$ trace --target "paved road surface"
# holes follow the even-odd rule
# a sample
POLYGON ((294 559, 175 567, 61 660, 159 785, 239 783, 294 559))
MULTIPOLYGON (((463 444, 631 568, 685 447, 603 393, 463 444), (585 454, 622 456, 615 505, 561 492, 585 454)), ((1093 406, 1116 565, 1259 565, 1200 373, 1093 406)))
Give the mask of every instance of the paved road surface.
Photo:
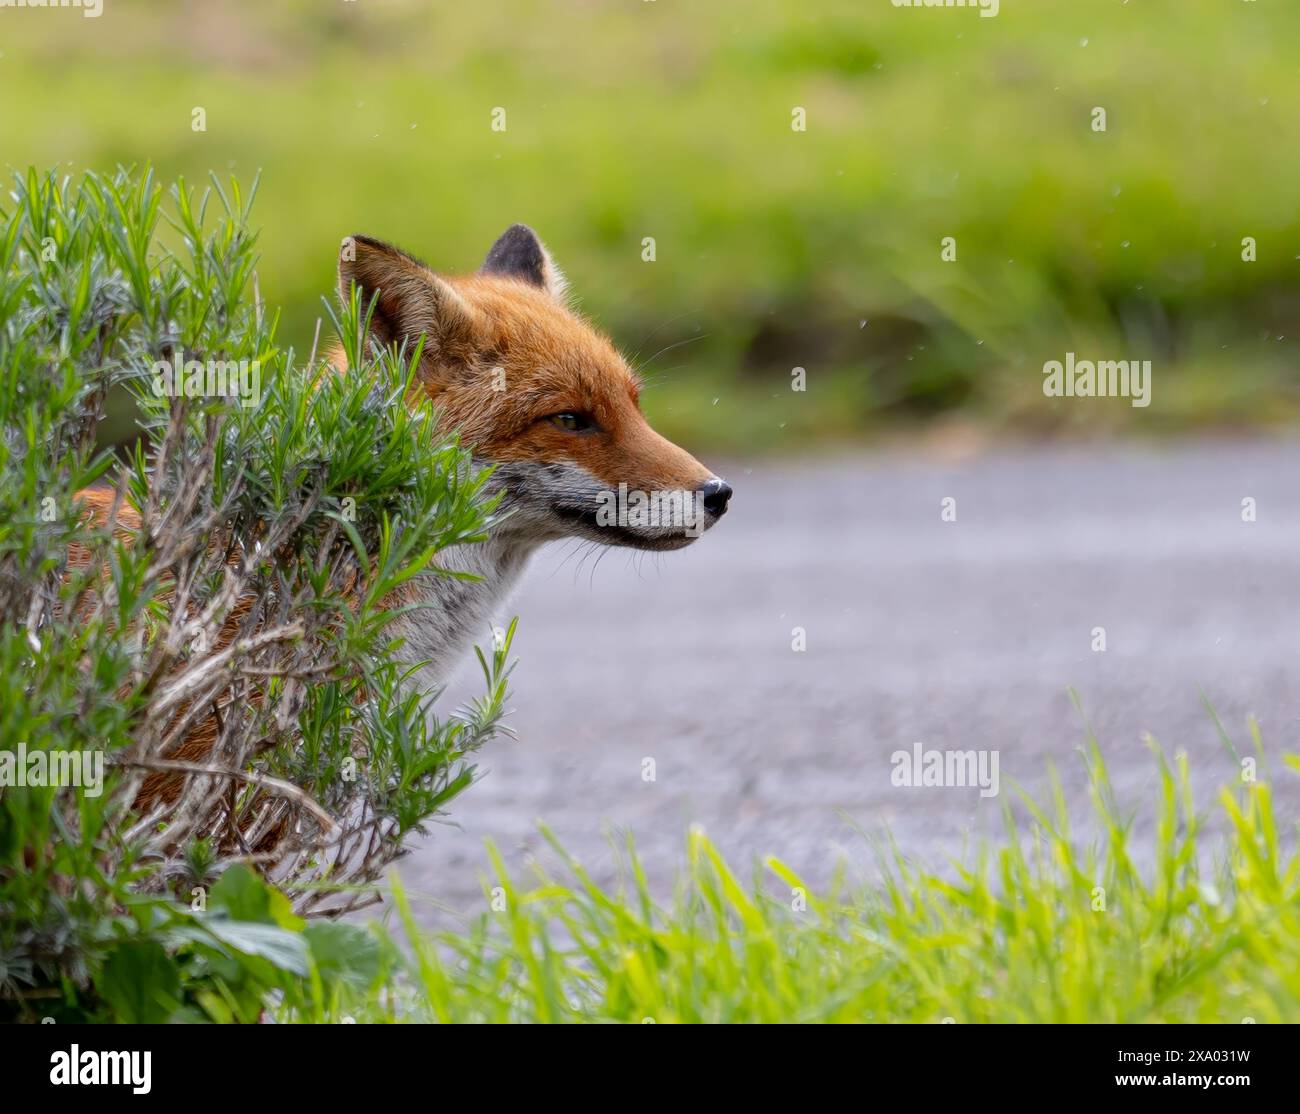
MULTIPOLYGON (((1201 701, 1208 695, 1235 741, 1245 743, 1247 716, 1258 716, 1270 754, 1300 746, 1300 445, 1206 444, 1166 449, 1096 446, 991 453, 960 461, 888 454, 734 467, 732 510, 717 528, 688 550, 655 558, 610 550, 596 568, 560 547, 538 559, 511 608, 521 616, 512 721, 519 739, 499 741, 481 756, 487 775, 452 806, 459 828, 438 826, 401 868, 408 885, 445 903, 426 918, 482 911, 483 838, 493 837, 516 869, 543 848, 533 823, 544 818, 598 876, 611 871, 604 831, 610 823, 633 829, 655 886, 668 890, 688 823, 699 821, 737 862, 775 852, 813 879, 825 879, 838 856, 868 865, 864 835, 891 828, 905 853, 939 865, 980 832, 995 831, 1010 779, 1041 788, 1047 759, 1054 759, 1080 805, 1082 724, 1066 690, 1076 688, 1101 740, 1123 801, 1149 802, 1154 770, 1142 734, 1189 753, 1202 800, 1236 772, 1201 701), (982 799, 977 789, 892 786, 890 754, 919 742, 926 747, 998 751, 1002 797, 982 799), (1242 499, 1257 500, 1257 522, 1242 522, 1242 499), (943 498, 956 499, 957 521, 941 521, 943 498), (791 650, 794 627, 806 630, 806 652, 791 650), (1105 628, 1106 652, 1091 649, 1097 627, 1105 628), (655 760, 655 781, 641 778, 645 758, 655 760)), ((1296 819, 1300 778, 1278 772, 1287 819, 1296 819)), ((473 690, 469 668, 449 695, 473 690)))

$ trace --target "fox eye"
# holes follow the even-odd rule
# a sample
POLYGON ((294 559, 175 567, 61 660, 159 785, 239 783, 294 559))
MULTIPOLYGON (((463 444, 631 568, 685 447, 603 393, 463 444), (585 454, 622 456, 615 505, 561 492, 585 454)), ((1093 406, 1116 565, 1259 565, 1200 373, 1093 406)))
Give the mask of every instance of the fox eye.
POLYGON ((580 432, 592 428, 593 423, 586 415, 575 412, 562 412, 549 416, 546 420, 558 428, 571 432, 580 432))

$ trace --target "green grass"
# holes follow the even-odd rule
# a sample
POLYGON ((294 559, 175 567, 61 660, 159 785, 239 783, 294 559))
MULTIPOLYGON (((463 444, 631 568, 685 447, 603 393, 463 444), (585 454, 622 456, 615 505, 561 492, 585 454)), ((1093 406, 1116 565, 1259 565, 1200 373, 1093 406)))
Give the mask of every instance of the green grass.
POLYGON ((263 170, 261 290, 286 308, 284 337, 306 351, 341 236, 358 230, 399 242, 445 270, 471 270, 507 223, 529 221, 547 238, 589 312, 650 367, 647 407, 667 435, 729 450, 804 447, 958 409, 984 423, 1035 430, 1079 426, 1161 431, 1292 422, 1300 416, 1295 334, 1300 316, 1300 150, 1291 142, 1300 75, 1291 46, 1300 34, 1300 7, 1275 0, 1041 0, 1005 4, 995 20, 968 11, 898 10, 883 0, 554 3, 496 0, 474 5, 233 1, 220 7, 111 5, 99 21, 68 13, 13 13, 0 46, 0 98, 23 107, 0 118, 0 151, 15 167, 69 162, 75 168, 152 160, 163 177, 263 170), (1152 407, 1063 405, 1041 396, 1041 364, 1069 350, 1156 360, 1152 407), (789 392, 791 367, 808 368, 809 391, 789 392), (1095 105, 1110 113, 1104 136, 1088 127, 1095 105), (1258 238, 1259 262, 1242 262, 1241 239, 1258 238), (808 109, 808 131, 790 130, 792 106, 808 109), (957 262, 940 261, 942 237, 958 239, 957 262), (493 107, 507 108, 508 131, 490 130, 493 107), (657 261, 641 261, 642 237, 656 237, 657 261), (206 108, 207 131, 191 131, 192 107, 206 108))
POLYGON ((912 865, 895 847, 881 854, 882 881, 853 893, 839 883, 816 895, 788 865, 770 857, 746 885, 700 829, 687 837, 685 870, 669 903, 655 901, 629 839, 621 888, 602 887, 547 833, 563 867, 525 883, 511 877, 490 845, 495 874, 484 886, 499 907, 463 932, 426 933, 418 929, 407 894, 395 883, 394 900, 407 940, 406 957, 384 927, 372 927, 399 973, 367 991, 336 991, 309 1015, 316 1020, 484 1022, 1126 1022, 1300 1022, 1300 862, 1291 833, 1279 833, 1265 778, 1224 790, 1218 799, 1227 834, 1210 838, 1195 814, 1188 764, 1181 756, 1172 765, 1152 746, 1159 769, 1156 823, 1149 845, 1136 841, 1094 743, 1086 757, 1098 839, 1085 847, 1073 833, 1058 783, 1045 809, 1022 795, 1019 810, 1008 808, 1006 837, 964 866, 937 872, 912 865))

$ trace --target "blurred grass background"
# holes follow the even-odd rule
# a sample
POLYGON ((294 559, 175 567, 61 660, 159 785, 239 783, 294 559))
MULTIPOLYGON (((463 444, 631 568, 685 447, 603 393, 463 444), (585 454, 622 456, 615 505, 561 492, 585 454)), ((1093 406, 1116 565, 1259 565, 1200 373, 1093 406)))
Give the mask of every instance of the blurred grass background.
POLYGON ((474 5, 391 0, 229 0, 223 4, 107 0, 101 19, 75 10, 0 10, 0 157, 13 168, 152 162, 163 179, 261 172, 261 294, 285 309, 280 339, 306 351, 343 235, 357 231, 391 240, 447 271, 475 269, 497 233, 516 220, 535 226, 567 272, 583 306, 645 370, 647 411, 665 433, 697 448, 731 452, 798 451, 937 424, 1015 433, 1230 430, 1288 425, 1300 417, 1300 190, 1300 6, 1292 0, 1006 0, 993 20, 973 10, 896 9, 886 0, 484 0, 474 5), (1154 360, 1152 405, 1143 411, 1121 400, 1065 403, 1043 397, 1041 366, 1071 350, 1085 358, 1154 360), (1242 262, 1242 237, 1258 239, 1258 262, 1242 262), (1107 108, 1108 132, 1091 131, 1093 106, 1107 108), (790 391, 793 367, 807 368, 807 391, 790 391), (957 238, 957 262, 940 261, 945 236, 957 238), (206 109, 207 132, 190 129, 194 106, 206 109), (656 261, 642 261, 642 238, 655 237, 656 261), (794 107, 806 109, 807 131, 791 130, 794 107), (490 128, 496 106, 506 109, 507 131, 490 128))

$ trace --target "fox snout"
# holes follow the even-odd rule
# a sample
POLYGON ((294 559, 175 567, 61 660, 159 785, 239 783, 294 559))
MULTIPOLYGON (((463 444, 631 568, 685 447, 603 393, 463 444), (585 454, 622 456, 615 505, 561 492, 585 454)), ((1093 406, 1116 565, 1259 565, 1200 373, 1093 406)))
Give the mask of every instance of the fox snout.
MULTIPOLYGON (((596 530, 579 532, 605 544, 653 550, 677 549, 688 545, 714 526, 726 511, 732 494, 732 487, 718 476, 710 476, 693 489, 675 488, 645 490, 620 484, 617 491, 606 489, 597 495, 598 513, 590 522, 596 530)), ((578 519, 580 525, 590 521, 583 517, 578 519)))
POLYGON ((689 544, 713 526, 727 509, 733 489, 692 456, 654 431, 634 405, 611 412, 598 438, 586 447, 586 453, 571 453, 558 465, 563 487, 552 491, 554 508, 574 534, 603 544, 654 550, 677 549, 689 544), (575 504, 573 494, 582 492, 575 504))

